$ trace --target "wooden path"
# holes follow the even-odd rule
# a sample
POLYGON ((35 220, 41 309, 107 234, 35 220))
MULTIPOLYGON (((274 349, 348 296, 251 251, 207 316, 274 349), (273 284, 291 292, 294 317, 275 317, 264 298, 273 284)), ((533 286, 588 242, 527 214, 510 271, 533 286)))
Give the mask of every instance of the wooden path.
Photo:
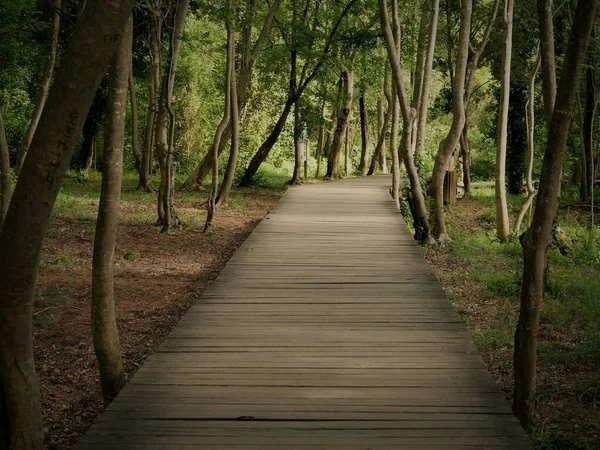
POLYGON ((379 176, 292 188, 233 256, 221 274, 81 440, 76 449, 349 449, 531 448, 530 443, 486 369, 467 332, 394 207, 387 190, 389 178, 379 176))

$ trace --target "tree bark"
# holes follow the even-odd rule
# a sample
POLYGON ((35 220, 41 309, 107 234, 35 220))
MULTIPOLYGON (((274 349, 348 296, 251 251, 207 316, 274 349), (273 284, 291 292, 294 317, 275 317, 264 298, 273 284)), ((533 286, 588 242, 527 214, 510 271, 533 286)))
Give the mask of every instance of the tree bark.
MULTIPOLYGON (((597 10, 599 0, 579 0, 568 42, 559 88, 554 103, 552 118, 549 123, 547 143, 541 172, 538 196, 535 208, 532 224, 521 238, 524 259, 520 314, 515 336, 513 410, 525 428, 531 424, 536 377, 537 351, 537 339, 544 286, 544 274, 548 259, 548 249, 558 208, 558 202, 563 162, 576 93, 578 88, 581 71, 597 10)), ((552 65, 546 60, 554 54, 545 46, 541 47, 542 69, 547 71, 552 65)), ((544 28, 551 26, 540 13, 540 26, 543 36, 553 34, 544 28)), ((552 101, 552 95, 545 95, 545 101, 552 101)))
MULTIPOLYGON (((316 178, 320 178, 321 161, 322 161, 325 142, 325 124, 321 123, 319 126, 319 130, 317 146, 316 159, 317 159, 316 178)), ((324 120, 325 110, 325 97, 324 95, 321 110, 321 119, 324 120)))
POLYGON ((553 21, 552 0, 537 0, 537 7, 540 31, 540 51, 542 56, 541 63, 542 85, 546 125, 548 128, 552 119, 557 92, 556 69, 554 43, 554 32, 553 21))
POLYGON ((102 182, 94 245, 92 271, 92 314, 91 318, 93 342, 98 364, 101 386, 105 405, 111 402, 125 385, 125 378, 120 349, 114 302, 114 256, 119 218, 122 177, 127 94, 131 60, 133 23, 130 17, 111 63, 109 81, 104 139, 102 182))
POLYGON ((425 135, 429 105, 429 100, 431 89, 433 66, 433 61, 437 36, 437 32, 439 13, 439 0, 431 0, 431 13, 429 25, 427 53, 426 53, 423 77, 423 82, 421 92, 421 97, 419 101, 415 157, 419 162, 424 158, 425 140, 425 135))
POLYGON ((232 97, 231 80, 235 78, 235 47, 234 10, 235 0, 228 0, 227 7, 226 21, 227 37, 227 49, 225 82, 225 105, 223 117, 216 130, 212 146, 213 160, 211 187, 208 199, 208 208, 206 221, 203 229, 203 233, 207 233, 211 230, 213 223, 219 186, 218 173, 218 151, 221 140, 224 138, 224 132, 231 119, 232 109, 231 104, 237 100, 232 97))
POLYGON ((11 178, 10 167, 9 150, 6 138, 5 129, 2 113, 0 110, 0 230, 1 228, 9 206, 11 194, 11 178))
MULTIPOLYGON (((398 144, 398 138, 400 111, 399 97, 397 91, 396 83, 393 81, 391 96, 392 121, 390 141, 390 150, 392 158, 392 179, 391 194, 398 211, 400 208, 400 162, 398 144)), ((397 0, 392 0, 392 30, 394 41, 395 55, 400 55, 400 23, 398 13, 398 4, 397 0)), ((422 73, 419 69, 419 66, 422 62, 422 51, 419 49, 417 60, 416 74, 415 79, 413 97, 415 103, 419 95, 416 91, 420 89, 422 73)), ((412 135, 414 120, 411 120, 410 123, 405 125, 410 127, 410 138, 408 143, 410 147, 409 151, 411 155, 413 154, 412 147, 413 142, 412 135)), ((413 112, 414 105, 411 105, 411 119, 415 116, 413 112)), ((422 22, 420 28, 424 28, 422 22)), ((424 29, 422 34, 424 35, 424 29)))
MULTIPOLYGON (((419 104, 421 97, 423 84, 427 49, 425 41, 427 37, 428 25, 428 12, 430 8, 428 8, 429 0, 422 0, 421 9, 421 16, 419 22, 419 30, 417 40, 415 71, 412 95, 411 105, 418 113, 419 109, 419 104)), ((411 152, 413 156, 416 152, 417 134, 415 127, 417 120, 413 124, 413 129, 411 132, 411 152)), ((398 47, 400 45, 398 37, 398 47)))
POLYGON ((451 127, 445 139, 440 143, 435 160, 433 171, 431 189, 434 202, 434 227, 433 234, 436 239, 442 243, 449 241, 450 237, 446 232, 443 204, 443 185, 449 159, 456 148, 465 123, 465 110, 464 95, 459 95, 465 92, 465 81, 469 50, 472 9, 472 0, 463 0, 461 6, 459 39, 457 47, 456 68, 454 78, 452 103, 453 119, 451 127))
POLYGON ((595 75, 594 61, 592 59, 586 70, 586 79, 585 83, 586 89, 586 97, 582 127, 582 134, 583 140, 581 165, 582 179, 580 187, 580 200, 586 202, 589 200, 590 194, 594 186, 592 172, 593 168, 588 162, 592 160, 592 154, 593 150, 592 146, 593 126, 596 106, 595 75))
POLYGON ((377 169, 386 172, 383 166, 383 162, 386 157, 386 137, 388 128, 392 113, 392 95, 388 88, 389 61, 387 59, 384 68, 384 75, 381 86, 381 92, 386 99, 388 104, 388 110, 384 111, 383 103, 381 99, 378 99, 377 105, 378 113, 378 139, 376 147, 372 157, 368 172, 367 173, 368 176, 373 175, 377 169))
POLYGON ((49 39, 49 51, 41 83, 41 92, 39 97, 30 123, 27 130, 21 147, 20 147, 14 169, 17 175, 20 173, 37 127, 48 96, 55 64, 57 52, 60 23, 61 0, 53 0, 52 8, 54 10, 50 24, 49 39))
POLYGON ((302 184, 302 156, 301 133, 301 129, 300 106, 298 100, 294 105, 294 127, 293 131, 294 149, 294 171, 292 177, 289 184, 291 185, 302 184))
POLYGON ((40 393, 34 365, 32 314, 34 290, 42 245, 59 188, 66 172, 88 111, 132 9, 132 0, 95 0, 86 7, 74 30, 70 45, 62 59, 29 150, 30 155, 24 162, 0 236, 0 291, 2 295, 0 306, 0 380, 11 429, 11 449, 20 450, 43 449, 43 432, 40 393))
POLYGON ((337 118, 337 124, 331 147, 329 154, 326 178, 332 179, 336 179, 340 178, 340 155, 343 146, 348 125, 348 120, 351 109, 354 85, 353 72, 345 68, 342 73, 344 97, 344 106, 341 110, 337 118))
POLYGON ((148 88, 148 107, 144 139, 141 162, 141 170, 138 189, 143 189, 149 192, 153 191, 152 184, 152 168, 153 150, 155 146, 155 137, 157 132, 158 122, 157 118, 159 106, 159 92, 161 73, 161 57, 160 46, 162 31, 162 21, 154 11, 151 22, 151 26, 149 44, 150 70, 148 88))
POLYGON ((507 140, 508 118, 510 95, 510 88, 512 48, 512 38, 513 20, 514 0, 505 0, 504 17, 504 44, 502 56, 502 63, 501 88, 498 123, 498 146, 496 158, 495 194, 496 216, 496 236, 501 241, 507 241, 509 234, 509 221, 506 194, 506 186, 505 175, 507 140))
POLYGON ((358 168, 358 172, 360 175, 364 175, 366 171, 369 157, 369 146, 368 125, 365 108, 365 94, 362 90, 359 100, 359 111, 361 131, 361 152, 360 163, 358 168))

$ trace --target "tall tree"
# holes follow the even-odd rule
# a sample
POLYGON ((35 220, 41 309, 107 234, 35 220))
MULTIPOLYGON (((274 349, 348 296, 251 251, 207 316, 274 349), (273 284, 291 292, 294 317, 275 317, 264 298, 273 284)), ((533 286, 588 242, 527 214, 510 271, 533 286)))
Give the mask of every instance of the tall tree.
POLYGON ((359 110, 361 133, 361 154, 358 172, 360 175, 364 175, 366 170, 369 156, 369 135, 367 117, 365 109, 365 94, 362 90, 359 99, 359 110))
POLYGON ((344 69, 341 76, 343 85, 343 94, 344 98, 343 105, 337 118, 337 124, 329 153, 326 178, 335 179, 340 177, 339 165, 340 165, 339 159, 346 135, 346 131, 348 126, 348 119, 351 110, 354 86, 354 75, 352 71, 348 69, 344 69))
MULTIPOLYGON (((546 147, 541 173, 537 200, 531 225, 521 238, 524 262, 519 319, 515 335, 513 410, 525 428, 530 425, 533 411, 537 363, 537 339, 544 286, 544 274, 548 259, 548 249, 557 212, 563 161, 566 151, 566 146, 573 109, 583 63, 598 6, 599 0, 579 0, 570 34, 558 90, 548 89, 548 81, 553 78, 552 74, 543 73, 545 110, 548 115, 548 102, 552 103, 551 119, 549 123, 546 147)), ((547 59, 553 57, 554 41, 544 41, 545 37, 553 35, 551 15, 549 21, 546 8, 540 8, 539 19, 542 38, 541 47, 542 71, 554 70, 554 62, 547 59)), ((538 4, 545 2, 539 0, 538 4)))
POLYGON ((92 269, 92 333, 95 351, 98 362, 101 386, 105 404, 109 404, 125 384, 125 378, 120 350, 114 303, 114 256, 119 218, 123 163, 123 154, 128 83, 131 66, 131 51, 133 28, 133 21, 131 16, 122 35, 111 63, 109 81, 104 139, 102 182, 94 245, 92 269))
MULTIPOLYGON (((510 95, 510 79, 512 51, 512 34, 513 22, 514 0, 505 0, 504 14, 503 18, 504 22, 504 44, 502 58, 501 93, 498 118, 498 133, 497 144, 495 188, 496 218, 496 235, 499 240, 504 241, 509 237, 509 221, 506 194, 506 186, 505 175, 508 119, 510 95)), ((463 159, 463 164, 467 163, 463 159)))
POLYGON ((0 379, 5 407, 9 417, 11 448, 17 450, 43 449, 43 431, 40 395, 33 357, 32 326, 33 298, 42 245, 56 198, 88 111, 132 9, 132 0, 98 0, 89 3, 82 14, 74 31, 70 45, 63 57, 33 139, 14 192, 8 212, 0 233, 0 290, 2 297, 0 304, 0 379))
POLYGON ((9 151, 2 113, 0 110, 0 230, 9 206, 11 194, 11 181, 10 164, 9 151))
POLYGON ((452 107, 453 121, 447 136, 440 143, 435 160, 432 177, 431 190, 434 202, 434 225, 433 234, 436 239, 443 243, 451 239, 446 230, 444 214, 443 189, 444 179, 450 157, 457 147, 465 122, 464 95, 459 95, 465 91, 465 81, 469 50, 472 9, 472 0, 463 0, 460 9, 460 26, 457 47, 456 66, 452 90, 452 107))
POLYGON ((52 5, 52 17, 50 22, 49 41, 49 48, 48 55, 41 83, 41 91, 33 113, 33 115, 18 153, 15 165, 15 172, 19 174, 30 147, 35 132, 37 127, 48 96, 57 55, 58 41, 60 25, 61 5, 61 0, 53 0, 52 5))
MULTIPOLYGON (((245 20, 243 27, 241 47, 242 47, 242 52, 240 72, 236 89, 239 115, 241 115, 246 105, 246 101, 252 78, 252 74, 255 62, 259 55, 270 32, 272 24, 283 0, 275 0, 270 7, 264 20, 261 29, 255 42, 253 44, 252 32, 256 14, 257 0, 246 0, 245 20)), ((190 188, 197 188, 201 187, 204 180, 214 166, 212 146, 197 167, 184 183, 183 187, 190 188)), ((225 148, 227 143, 231 136, 232 130, 232 124, 227 123, 224 132, 223 139, 220 140, 220 145, 216 153, 220 155, 225 148)))

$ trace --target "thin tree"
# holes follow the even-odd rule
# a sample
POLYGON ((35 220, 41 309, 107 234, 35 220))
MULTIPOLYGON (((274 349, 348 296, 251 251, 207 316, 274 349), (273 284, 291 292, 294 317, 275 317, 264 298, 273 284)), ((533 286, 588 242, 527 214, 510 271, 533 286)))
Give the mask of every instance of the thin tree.
MULTIPOLYGON (((501 241, 508 239, 509 233, 509 221, 506 194, 506 185, 505 176, 508 118, 508 113, 510 97, 510 78, 512 51, 512 36, 513 22, 514 0, 505 0, 504 15, 503 14, 504 26, 504 45, 502 54, 501 85, 500 101, 498 119, 498 133, 497 144, 495 188, 496 220, 496 232, 497 238, 501 241)), ((463 164, 467 163, 463 159, 463 164)))
POLYGON ((0 110, 0 230, 1 228, 9 206, 11 194, 11 180, 10 165, 9 150, 7 142, 2 112, 0 110))
POLYGON ((346 135, 346 131, 348 126, 348 120, 352 105, 354 82, 353 72, 345 68, 342 72, 343 88, 344 104, 339 113, 337 119, 337 125, 335 129, 334 135, 329 154, 326 177, 330 179, 336 179, 340 177, 339 165, 340 165, 339 159, 346 135))
POLYGON ((55 201, 88 112, 106 69, 114 53, 118 40, 131 13, 133 0, 97 0, 89 3, 83 12, 73 33, 71 43, 62 59, 29 150, 30 155, 24 162, 0 235, 0 291, 3 297, 0 306, 0 380, 4 403, 9 418, 11 450, 41 450, 44 446, 40 393, 33 357, 33 328, 32 319, 34 292, 42 245, 55 201))
MULTIPOLYGON (((393 81, 391 97, 392 119, 390 142, 390 150, 392 158, 392 181, 391 192, 396 208, 400 210, 400 162, 398 144, 398 138, 400 111, 399 97, 397 94, 397 86, 393 81)), ((392 31, 394 39, 395 53, 395 57, 399 57, 401 53, 401 37, 400 24, 398 12, 398 4, 397 0, 392 0, 392 31)), ((411 131, 410 153, 412 156, 412 129, 414 120, 404 126, 411 126, 411 131)), ((419 89, 420 81, 420 75, 415 78, 415 92, 419 89)), ((420 61, 417 56, 417 72, 420 72, 418 68, 420 61)), ((422 52, 418 52, 421 56, 422 61, 422 52)), ((411 105, 411 113, 414 111, 411 105)))
MULTIPOLYGON (((532 418, 536 380, 537 358, 537 339, 544 286, 544 274, 548 259, 548 251, 557 211, 562 169, 574 104, 584 59, 597 11, 599 0, 579 0, 577 6, 565 55, 559 89, 555 91, 544 88, 544 102, 554 100, 540 179, 538 196, 531 225, 521 238, 524 262, 519 319, 515 335, 513 410, 524 427, 529 427, 532 418)), ((554 61, 549 63, 548 58, 553 56, 554 42, 546 42, 541 46, 542 72, 547 71, 554 67, 554 61)), ((543 44, 545 36, 551 35, 552 20, 548 21, 545 8, 541 8, 539 16, 543 44)), ((548 80, 553 77, 546 73, 542 78, 548 80)))
POLYGON ((102 182, 94 245, 92 268, 92 297, 91 318, 93 342, 99 370, 101 386, 105 405, 110 403, 125 385, 125 378, 120 350, 114 300, 114 256, 119 218, 123 163, 123 153, 128 83, 131 64, 131 51, 133 28, 133 22, 131 17, 121 37, 110 67, 104 142, 102 182))
POLYGON ((235 41, 234 16, 235 0, 228 0, 225 20, 227 32, 227 45, 225 83, 225 104, 223 117, 216 130, 211 149, 213 155, 212 162, 213 164, 211 186, 208 198, 208 208, 206 221, 203 229, 203 233, 208 233, 212 228, 219 188, 218 167, 218 151, 221 140, 224 139, 224 132, 231 119, 232 102, 235 100, 232 96, 231 81, 234 77, 235 69, 235 41))
POLYGON ((450 157, 457 147, 465 122, 464 95, 458 95, 464 91, 469 50, 472 8, 472 0, 463 0, 460 9, 460 22, 459 37, 457 45, 456 70, 454 76, 452 92, 456 94, 452 98, 452 106, 453 120, 449 131, 445 139, 441 141, 435 160, 432 178, 431 191, 434 202, 434 223, 433 234, 436 239, 442 243, 451 240, 446 230, 444 214, 443 189, 444 179, 450 157))
POLYGON ((389 107, 385 111, 381 97, 377 100, 378 126, 377 143, 373 154, 367 175, 373 175, 377 169, 387 173, 387 167, 384 168, 384 163, 386 160, 386 140, 387 132, 392 115, 393 103, 392 93, 390 91, 388 86, 389 72, 389 62, 387 58, 384 64, 384 72, 381 83, 381 93, 386 100, 389 107))
POLYGON ((52 18, 50 22, 49 39, 49 51, 41 83, 41 91, 33 113, 33 115, 18 153, 14 169, 16 174, 19 174, 30 147, 35 132, 37 127, 48 96, 57 55, 58 41, 60 25, 61 0, 53 0, 52 5, 52 18))
POLYGON ((131 138, 132 152, 137 172, 140 177, 141 175, 142 163, 139 151, 139 123, 137 101, 135 86, 135 80, 133 74, 133 69, 131 66, 129 75, 128 84, 130 96, 131 120, 131 138))
POLYGON ((439 0, 431 0, 431 9, 428 36, 427 52, 425 59, 421 97, 419 101, 419 106, 417 122, 417 129, 415 157, 419 161, 423 159, 424 155, 425 141, 425 135, 429 105, 429 100, 431 89, 433 66, 433 61, 437 36, 438 21, 439 15, 439 0))
POLYGON ((368 160, 369 156, 369 135, 368 124, 365 107, 365 94, 362 90, 359 99, 359 115, 360 119, 361 139, 361 154, 358 172, 360 175, 364 175, 367 169, 368 160))

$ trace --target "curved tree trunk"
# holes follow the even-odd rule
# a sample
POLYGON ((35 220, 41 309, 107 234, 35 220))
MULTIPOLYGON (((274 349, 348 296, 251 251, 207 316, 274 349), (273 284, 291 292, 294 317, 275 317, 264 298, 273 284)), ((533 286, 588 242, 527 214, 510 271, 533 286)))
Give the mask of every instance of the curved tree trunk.
POLYGON ((123 154, 128 80, 131 66, 131 51, 133 28, 132 16, 129 21, 121 38, 111 64, 109 80, 104 142, 102 183, 94 244, 92 271, 92 314, 91 318, 94 347, 98 363, 101 386, 105 405, 110 403, 125 385, 125 378, 120 350, 114 303, 114 256, 119 218, 123 163, 123 154))
POLYGON ((452 100, 453 121, 450 129, 445 139, 440 143, 435 160, 432 177, 431 190, 434 202, 434 221, 433 236, 442 243, 450 240, 450 236, 447 234, 444 217, 443 190, 444 179, 450 157, 457 147, 465 120, 464 96, 455 94, 464 92, 466 71, 469 51, 469 44, 471 27, 472 5, 472 0, 463 0, 461 5, 459 38, 457 48, 456 68, 452 92, 454 93, 452 100))
POLYGON ((512 51, 512 36, 513 20, 514 0, 505 0, 504 19, 504 44, 502 58, 501 99, 499 107, 498 128, 498 147, 496 161, 495 194, 496 214, 496 236, 501 241, 507 241, 509 234, 509 221, 506 194, 506 183, 505 178, 507 135, 510 94, 510 78, 512 51))
POLYGON ((344 142, 348 125, 348 119, 350 114, 352 103, 353 91, 354 87, 353 72, 346 68, 342 73, 344 98, 344 106, 341 110, 337 118, 337 124, 331 147, 329 154, 326 178, 332 179, 336 179, 340 178, 340 155, 344 142))
POLYGON ((7 143, 2 113, 0 110, 0 230, 1 228, 9 206, 11 194, 11 181, 10 164, 8 144, 7 143))
POLYGON ((14 169, 16 174, 20 173, 22 167, 30 146, 47 99, 53 75, 57 52, 60 23, 61 0, 54 0, 52 6, 54 10, 50 24, 49 41, 49 52, 41 83, 41 92, 30 123, 27 130, 21 147, 20 147, 14 169))
POLYGON ((97 0, 88 4, 76 26, 68 49, 62 59, 29 150, 30 156, 25 159, 0 235, 0 290, 2 297, 0 304, 0 316, 11 320, 0 320, 0 380, 5 409, 9 416, 11 450, 40 450, 44 448, 41 403, 33 356, 33 332, 32 319, 34 290, 42 246, 57 195, 79 137, 85 119, 106 69, 114 53, 118 39, 131 13, 133 0, 110 1, 97 0))
MULTIPOLYGON (((535 208, 532 224, 521 238, 524 261, 519 320, 515 334, 513 410, 525 428, 529 427, 532 417, 536 379, 537 353, 537 339, 544 286, 544 275, 548 257, 548 250, 557 213, 563 162, 576 93, 578 88, 581 71, 591 32, 596 15, 599 0, 579 0, 566 50, 559 88, 553 106, 552 118, 549 123, 546 147, 540 178, 538 197, 535 208)), ((549 63, 547 59, 553 55, 548 46, 541 45, 542 69, 548 71, 554 62, 549 63)), ((553 33, 545 27, 551 27, 552 23, 545 22, 545 16, 540 13, 540 28, 543 36, 553 33)), ((553 101, 552 95, 545 95, 545 101, 553 101)), ((553 50, 553 41, 548 44, 553 50)), ((552 78, 545 74, 543 78, 552 78)))
POLYGON ((425 135, 432 79, 433 67, 433 61, 437 36, 437 32, 439 13, 439 0, 431 0, 431 13, 429 25, 427 53, 426 53, 421 93, 421 97, 419 103, 416 143, 415 158, 420 162, 424 157, 425 135))

